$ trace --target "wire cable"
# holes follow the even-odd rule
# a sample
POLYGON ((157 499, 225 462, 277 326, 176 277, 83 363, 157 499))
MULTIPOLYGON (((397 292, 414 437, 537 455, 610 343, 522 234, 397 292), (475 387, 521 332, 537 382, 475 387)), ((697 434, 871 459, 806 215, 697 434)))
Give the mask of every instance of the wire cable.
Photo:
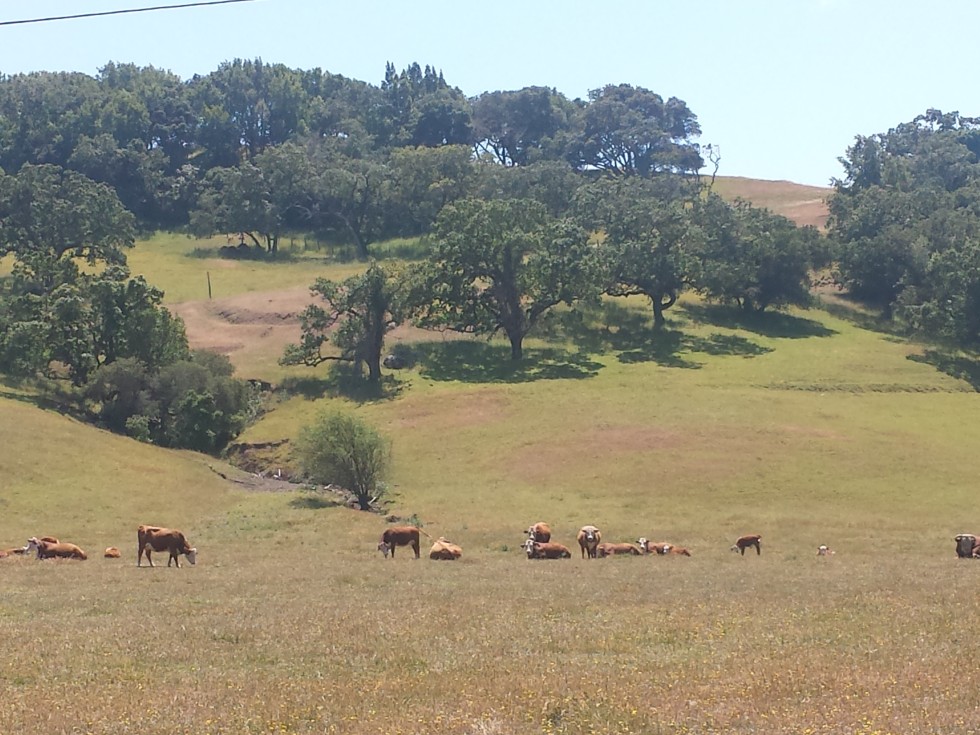
POLYGON ((174 5, 152 6, 109 11, 104 11, 79 14, 8 21, 0 21, 0 26, 36 23, 64 20, 69 20, 153 11, 228 4, 248 2, 252 2, 255 0, 204 0, 197 2, 193 2, 174 5))

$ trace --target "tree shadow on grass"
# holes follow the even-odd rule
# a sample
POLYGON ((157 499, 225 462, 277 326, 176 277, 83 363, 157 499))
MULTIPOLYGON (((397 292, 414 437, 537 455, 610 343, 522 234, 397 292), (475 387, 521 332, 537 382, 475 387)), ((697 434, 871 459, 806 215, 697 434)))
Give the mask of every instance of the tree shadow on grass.
POLYGON ((654 362, 665 367, 699 369, 703 364, 686 356, 687 353, 752 357, 772 351, 739 335, 712 334, 708 337, 701 337, 672 329, 654 329, 649 314, 612 303, 605 303, 600 306, 563 314, 553 333, 571 341, 581 349, 594 353, 616 353, 619 360, 624 363, 654 362))
POLYGON ((510 360, 510 346, 474 341, 456 341, 452 342, 429 342, 416 345, 416 353, 421 374, 434 380, 479 383, 517 383, 551 379, 580 379, 594 377, 602 367, 601 363, 589 359, 587 355, 558 348, 525 348, 523 359, 519 361, 510 360))
POLYGON ((720 327, 747 331, 767 337, 796 339, 814 337, 828 337, 834 335, 836 331, 817 321, 780 312, 745 312, 736 307, 714 304, 684 304, 678 307, 683 313, 695 321, 720 327))
POLYGON ((343 397, 358 403, 366 403, 387 400, 397 397, 403 389, 403 383, 391 375, 383 375, 379 383, 372 383, 362 376, 357 375, 343 365, 337 364, 325 376, 313 377, 287 377, 277 387, 276 392, 288 396, 297 395, 312 400, 328 397, 343 397))
POLYGON ((954 354, 939 350, 927 350, 921 355, 909 355, 907 359, 929 365, 950 376, 967 382, 975 390, 980 391, 980 357, 960 354, 954 354))
POLYGON ((303 510, 316 510, 328 508, 341 507, 346 504, 340 499, 329 497, 322 494, 305 493, 295 497, 289 501, 290 507, 303 510))

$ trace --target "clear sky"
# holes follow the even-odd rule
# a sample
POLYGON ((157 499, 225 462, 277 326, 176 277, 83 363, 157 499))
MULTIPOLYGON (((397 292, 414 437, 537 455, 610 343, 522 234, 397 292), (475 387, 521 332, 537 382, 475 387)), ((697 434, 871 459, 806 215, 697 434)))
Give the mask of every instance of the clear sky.
MULTIPOLYGON (((384 1, 380 0, 254 0, 245 3, 0 27, 0 73, 76 70, 93 75, 108 61, 166 68, 184 79, 213 71, 224 61, 256 58, 301 69, 317 68, 379 85, 388 60, 400 70, 413 62, 436 67, 468 96, 535 85, 552 87, 573 99, 609 83, 626 83, 684 100, 699 119, 703 132, 698 142, 721 147, 720 174, 824 185, 843 172, 838 161, 856 136, 883 132, 931 108, 980 116, 980 41, 980 1, 932 2, 917 0, 496 0, 488 3, 453 0, 384 1)), ((0 0, 0 21, 180 3, 187 0, 0 0)))

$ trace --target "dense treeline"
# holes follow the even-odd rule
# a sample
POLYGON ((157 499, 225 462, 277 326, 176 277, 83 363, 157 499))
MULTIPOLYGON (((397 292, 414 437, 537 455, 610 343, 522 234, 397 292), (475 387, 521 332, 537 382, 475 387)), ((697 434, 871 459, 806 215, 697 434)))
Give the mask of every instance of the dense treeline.
POLYGON ((718 168, 713 150, 698 146, 699 120, 683 101, 626 84, 608 85, 577 101, 542 86, 466 97, 431 66, 388 67, 379 86, 324 73, 237 59, 188 82, 162 70, 110 63, 97 75, 41 73, 0 77, 0 253, 13 255, 13 273, 0 284, 0 371, 14 375, 66 375, 103 424, 157 442, 214 450, 235 435, 249 412, 249 393, 221 362, 189 352, 182 324, 161 306, 163 294, 127 271, 124 252, 139 232, 167 227, 203 235, 240 232, 251 256, 276 258, 281 238, 289 232, 311 232, 350 245, 367 261, 374 242, 394 236, 428 236, 429 257, 415 265, 373 264, 362 274, 339 284, 320 279, 312 288, 322 301, 302 315, 302 342, 287 349, 283 363, 314 365, 334 359, 365 367, 370 381, 380 380, 385 333, 404 322, 477 334, 505 334, 514 360, 523 359, 523 342, 550 308, 612 295, 649 298, 652 329, 664 328, 665 313, 688 288, 751 313, 809 301, 810 272, 835 260, 838 281, 905 323, 967 343, 980 340, 977 228, 977 121, 933 111, 884 135, 858 139, 843 161, 847 172, 831 199, 831 240, 745 202, 725 203, 699 177, 707 158, 718 168))

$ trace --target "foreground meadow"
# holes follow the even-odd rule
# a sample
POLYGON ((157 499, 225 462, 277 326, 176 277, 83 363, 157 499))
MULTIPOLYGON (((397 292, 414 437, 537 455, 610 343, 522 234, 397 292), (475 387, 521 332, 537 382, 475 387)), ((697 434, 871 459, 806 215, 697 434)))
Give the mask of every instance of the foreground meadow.
MULTIPOLYGON (((387 562, 374 548, 386 519, 346 509, 325 495, 297 490, 255 492, 219 476, 243 477, 215 458, 137 444, 43 409, 27 388, 0 384, 0 547, 18 546, 30 535, 57 534, 91 552, 85 563, 0 559, 0 733, 443 733, 479 735, 530 733, 813 733, 866 735, 980 732, 980 698, 971 663, 979 660, 980 564, 954 558, 953 535, 980 528, 974 483, 980 471, 978 401, 969 366, 816 309, 750 321, 690 299, 672 309, 668 331, 652 334, 643 304, 608 305, 577 320, 565 314, 528 345, 526 364, 512 369, 504 345, 406 332, 394 335, 417 349, 418 366, 392 375, 383 394, 369 399, 347 392, 322 370, 280 369, 269 346, 286 338, 261 309, 312 278, 310 264, 289 264, 297 273, 248 266, 225 302, 209 305, 209 338, 225 343, 241 374, 283 383, 268 413, 240 439, 246 443, 281 442, 278 458, 290 463, 289 439, 323 406, 343 404, 392 438, 395 462, 389 511, 462 544, 465 557, 455 564, 413 560, 402 548, 387 562), (665 540, 691 547, 692 558, 619 558, 528 562, 521 552, 522 530, 538 519, 551 522, 557 540, 573 547, 576 528, 594 522, 610 541, 665 540), (200 551, 198 566, 135 568, 138 523, 179 526, 200 551), (727 547, 741 533, 762 533, 763 554, 732 555, 727 547), (124 550, 121 561, 100 558, 109 544, 124 550), (835 548, 835 557, 816 557, 819 543, 835 548)), ((151 271, 170 262, 174 284, 209 262, 175 257, 172 249, 134 255, 151 271)))

